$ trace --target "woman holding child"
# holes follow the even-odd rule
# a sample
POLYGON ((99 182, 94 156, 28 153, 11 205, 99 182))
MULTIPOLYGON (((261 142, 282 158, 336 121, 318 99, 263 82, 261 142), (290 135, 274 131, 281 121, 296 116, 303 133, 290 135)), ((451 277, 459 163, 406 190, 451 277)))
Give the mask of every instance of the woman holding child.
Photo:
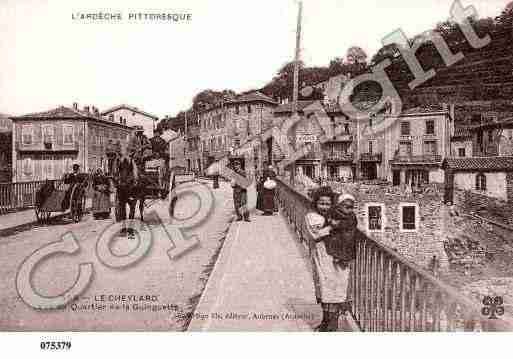
POLYGON ((350 279, 350 264, 356 258, 355 236, 357 221, 354 212, 355 198, 348 194, 338 195, 328 186, 318 188, 312 195, 313 203, 313 212, 308 213, 305 218, 308 229, 315 243, 314 260, 320 288, 320 301, 323 311, 323 318, 321 324, 317 327, 317 331, 337 331, 339 314, 351 308, 348 296, 348 290, 350 279))

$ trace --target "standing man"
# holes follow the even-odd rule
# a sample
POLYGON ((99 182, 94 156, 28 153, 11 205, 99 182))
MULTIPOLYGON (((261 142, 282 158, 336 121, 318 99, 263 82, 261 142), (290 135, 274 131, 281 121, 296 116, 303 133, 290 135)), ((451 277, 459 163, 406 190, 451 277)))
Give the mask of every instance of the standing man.
POLYGON ((117 186, 118 215, 116 219, 118 222, 126 219, 126 205, 128 204, 130 208, 129 218, 134 220, 135 212, 135 200, 132 193, 134 189, 138 175, 137 168, 130 157, 128 157, 126 151, 123 151, 123 154, 119 162, 117 170, 117 186))
MULTIPOLYGON (((233 196, 234 206, 237 217, 237 221, 243 221, 243 217, 245 222, 251 222, 249 218, 249 211, 247 207, 247 189, 242 187, 237 184, 235 180, 232 180, 233 196)), ((234 171, 241 176, 246 177, 245 171, 243 170, 239 161, 234 162, 234 171)))
POLYGON ((81 173, 80 170, 80 165, 75 163, 72 167, 72 172, 64 175, 63 183, 70 185, 66 191, 64 198, 61 205, 63 210, 69 209, 71 196, 74 186, 82 184, 86 187, 87 185, 87 174, 81 173))

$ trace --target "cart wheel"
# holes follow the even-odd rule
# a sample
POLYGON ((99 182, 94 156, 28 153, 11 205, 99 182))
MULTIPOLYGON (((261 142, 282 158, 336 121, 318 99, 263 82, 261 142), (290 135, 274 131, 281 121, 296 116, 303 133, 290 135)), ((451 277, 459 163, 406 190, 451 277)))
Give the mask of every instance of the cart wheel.
POLYGON ((35 209, 34 207, 36 218, 38 223, 42 223, 43 219, 42 218, 42 213, 37 205, 36 207, 35 205, 35 209))
POLYGON ((44 217, 44 223, 48 223, 50 222, 51 212, 52 211, 43 211, 44 217))

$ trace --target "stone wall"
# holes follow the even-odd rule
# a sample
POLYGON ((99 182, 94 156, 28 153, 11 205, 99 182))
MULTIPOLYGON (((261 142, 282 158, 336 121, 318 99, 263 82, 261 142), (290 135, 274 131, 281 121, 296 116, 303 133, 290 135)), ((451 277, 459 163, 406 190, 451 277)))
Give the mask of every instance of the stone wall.
POLYGON ((506 184, 507 200, 495 198, 467 190, 455 189, 454 194, 454 204, 463 211, 468 212, 473 212, 480 216, 512 226, 513 226, 513 172, 506 173, 506 184))
POLYGON ((352 185, 344 185, 343 190, 352 193, 357 199, 357 211, 359 226, 370 237, 395 251, 408 260, 428 270, 435 255, 439 261, 442 270, 448 270, 448 262, 443 243, 446 238, 444 216, 445 210, 442 203, 443 193, 440 186, 427 186, 425 194, 409 194, 402 188, 395 188, 386 186, 352 185), (377 205, 384 204, 384 213, 383 230, 379 232, 369 231, 367 227, 367 204, 377 205), (418 226, 416 231, 402 231, 401 226, 401 204, 409 204, 417 206, 418 226))

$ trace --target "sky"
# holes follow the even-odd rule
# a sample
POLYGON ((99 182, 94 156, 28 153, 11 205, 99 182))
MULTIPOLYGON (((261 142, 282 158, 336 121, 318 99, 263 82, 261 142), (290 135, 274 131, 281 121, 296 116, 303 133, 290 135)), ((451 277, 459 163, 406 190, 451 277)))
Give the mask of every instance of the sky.
MULTIPOLYGON (((161 117, 174 114, 191 106, 193 96, 204 89, 232 89, 239 92, 261 87, 271 80, 278 69, 294 58, 297 0, 85 0, 0 0, 0 112, 14 115, 47 110, 62 105, 97 106, 101 111, 124 102, 161 117), (137 12, 190 13, 192 20, 187 22, 128 21, 128 14, 137 12), (123 21, 82 21, 73 19, 72 15, 99 12, 122 13, 123 21)), ((362 47, 370 57, 381 47, 381 39, 396 29, 402 29, 409 37, 433 28, 437 23, 450 17, 451 0, 304 0, 301 57, 307 66, 326 66, 332 58, 344 56, 348 47, 356 45, 362 47)), ((480 17, 497 16, 509 1, 503 0, 460 0, 464 6, 474 5, 480 17)))

